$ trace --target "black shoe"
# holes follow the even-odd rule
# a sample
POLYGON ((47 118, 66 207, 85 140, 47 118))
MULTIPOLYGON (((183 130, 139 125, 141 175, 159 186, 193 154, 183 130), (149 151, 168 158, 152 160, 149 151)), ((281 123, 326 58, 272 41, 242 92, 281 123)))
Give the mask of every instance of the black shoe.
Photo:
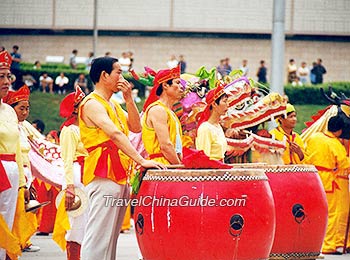
POLYGON ((47 236, 50 234, 46 232, 40 232, 35 235, 40 236, 47 236))

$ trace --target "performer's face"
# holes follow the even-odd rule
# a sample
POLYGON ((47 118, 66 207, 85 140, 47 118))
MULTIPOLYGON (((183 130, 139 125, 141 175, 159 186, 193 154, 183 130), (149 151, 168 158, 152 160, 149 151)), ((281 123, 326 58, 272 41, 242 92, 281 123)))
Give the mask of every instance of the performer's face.
POLYGON ((106 73, 107 75, 107 80, 109 84, 110 82, 113 92, 115 92, 119 91, 118 87, 118 83, 125 81, 125 80, 122 74, 122 70, 120 64, 117 62, 116 61, 113 65, 113 69, 110 74, 106 73))
POLYGON ((10 70, 6 69, 0 69, 0 99, 6 96, 8 93, 9 88, 11 84, 11 74, 10 70))
POLYGON ((281 118, 281 124, 289 128, 293 128, 294 129, 296 125, 297 121, 297 117, 295 112, 290 112, 292 113, 288 114, 286 119, 281 118))
POLYGON ((221 116, 226 114, 228 110, 228 101, 227 103, 228 98, 229 97, 225 96, 220 99, 219 104, 215 103, 213 105, 214 109, 216 109, 217 113, 221 116))
POLYGON ((173 84, 169 85, 167 93, 172 96, 175 98, 173 99, 180 100, 183 96, 183 86, 182 86, 180 78, 176 78, 172 80, 172 83, 173 84))
POLYGON ((29 114, 29 102, 27 101, 21 101, 14 107, 15 113, 16 111, 17 117, 19 122, 22 122, 28 118, 29 114))

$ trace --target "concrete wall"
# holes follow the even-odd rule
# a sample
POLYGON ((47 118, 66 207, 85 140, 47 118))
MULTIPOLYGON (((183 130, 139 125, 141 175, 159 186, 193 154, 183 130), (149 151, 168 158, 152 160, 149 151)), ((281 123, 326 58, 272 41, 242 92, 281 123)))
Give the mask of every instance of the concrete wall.
MULTIPOLYGON (((143 66, 147 65, 155 69, 166 68, 166 62, 172 54, 178 55, 183 54, 188 64, 188 71, 195 72, 202 64, 209 68, 218 65, 220 59, 226 57, 230 57, 233 68, 239 68, 242 59, 248 59, 248 64, 250 68, 250 76, 254 78, 260 59, 266 60, 268 69, 271 69, 271 44, 270 40, 262 39, 235 39, 213 38, 149 37, 114 37, 100 36, 98 43, 99 48, 98 56, 103 55, 107 51, 111 51, 113 56, 120 57, 122 51, 130 50, 134 52, 135 64, 134 66, 137 71, 143 70, 143 66)), ((286 63, 290 58, 294 58, 299 66, 302 61, 306 61, 309 65, 318 58, 322 58, 325 66, 328 72, 325 76, 325 81, 350 81, 350 42, 308 41, 286 40, 286 48, 285 57, 286 63)), ((92 37, 84 36, 28 36, 0 35, 0 44, 11 50, 12 45, 18 44, 24 61, 31 62, 38 60, 44 62, 47 55, 54 55, 65 56, 65 63, 68 63, 69 56, 74 48, 79 50, 78 56, 87 56, 88 52, 92 50, 92 37)))
MULTIPOLYGON (((98 0, 98 29, 111 30, 175 31, 226 32, 272 33, 272 12, 273 0, 183 0, 98 0)), ((26 28, 67 29, 92 29, 93 23, 93 0, 1 0, 0 17, 0 28, 26 28)), ((350 35, 350 0, 286 0, 286 32, 292 34, 350 35)))

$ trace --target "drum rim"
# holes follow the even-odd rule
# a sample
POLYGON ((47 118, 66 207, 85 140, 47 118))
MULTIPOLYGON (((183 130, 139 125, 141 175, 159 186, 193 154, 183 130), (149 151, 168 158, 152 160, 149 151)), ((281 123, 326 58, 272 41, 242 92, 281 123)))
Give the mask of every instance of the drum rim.
POLYGON ((234 168, 230 169, 171 169, 161 170, 151 169, 147 171, 146 175, 151 176, 161 176, 165 177, 169 176, 188 177, 211 176, 213 176, 220 177, 225 175, 240 176, 265 176, 265 171, 264 169, 242 168, 234 168))

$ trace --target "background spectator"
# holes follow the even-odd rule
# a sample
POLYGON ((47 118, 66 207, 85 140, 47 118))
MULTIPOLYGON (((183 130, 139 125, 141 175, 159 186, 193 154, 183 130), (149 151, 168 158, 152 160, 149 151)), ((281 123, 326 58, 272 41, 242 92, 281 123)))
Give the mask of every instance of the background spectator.
POLYGON ((265 66, 265 62, 266 61, 262 60, 260 62, 260 67, 258 69, 257 74, 256 74, 258 78, 258 82, 263 84, 267 83, 267 68, 265 66))
POLYGON ((322 59, 318 58, 317 61, 316 65, 312 70, 312 72, 315 76, 315 84, 322 84, 323 82, 323 74, 327 74, 325 73, 327 72, 325 68, 322 64, 322 59))
POLYGON ((303 83, 301 82, 299 77, 296 77, 292 83, 292 86, 295 86, 293 87, 298 86, 303 86, 303 83))
POLYGON ((89 52, 89 55, 86 61, 86 69, 89 73, 91 66, 92 61, 94 58, 94 52, 89 52))
POLYGON ((315 70, 312 70, 316 67, 317 63, 315 62, 313 62, 312 65, 312 67, 310 67, 310 80, 311 84, 316 84, 316 76, 313 71, 315 70))
POLYGON ((71 56, 70 57, 70 63, 69 61, 70 66, 72 69, 76 69, 77 68, 77 64, 76 59, 78 52, 78 50, 74 49, 72 52, 71 56))
POLYGON ((307 66, 306 62, 303 61, 301 64, 301 68, 300 66, 297 71, 297 75, 300 79, 300 80, 302 83, 304 85, 308 83, 308 80, 310 72, 309 68, 307 66))
POLYGON ((12 58, 11 71, 16 77, 16 79, 21 79, 20 64, 21 60, 21 54, 17 51, 19 50, 19 46, 18 45, 14 45, 13 48, 13 52, 11 54, 12 58))
POLYGON ((56 77, 55 82, 55 83, 58 87, 58 93, 61 94, 65 94, 66 92, 69 81, 69 80, 64 74, 64 72, 61 72, 59 76, 56 77))
POLYGON ((242 67, 241 65, 240 69, 242 72, 242 76, 246 76, 245 77, 248 75, 249 69, 247 65, 248 62, 245 58, 242 62, 242 67))
POLYGON ((36 69, 41 69, 42 68, 41 65, 40 61, 36 60, 38 61, 35 61, 33 68, 33 69, 38 70, 36 69))
POLYGON ((83 90, 85 94, 88 94, 89 92, 88 88, 87 85, 88 87, 88 82, 85 76, 85 74, 81 73, 77 79, 76 79, 74 84, 74 88, 76 88, 76 86, 78 86, 83 90))
POLYGON ((122 55, 123 56, 118 59, 118 60, 121 66, 122 71, 125 73, 129 71, 131 65, 131 61, 129 56, 127 52, 123 52, 122 55))
POLYGON ((287 81, 288 83, 292 83, 295 79, 297 75, 297 67, 295 63, 294 59, 290 59, 289 62, 289 63, 287 67, 287 74, 288 76, 287 81))
POLYGON ((179 55, 180 72, 182 74, 186 72, 186 68, 187 64, 185 60, 184 61, 184 57, 183 55, 179 55))
POLYGON ((178 64, 178 62, 175 55, 171 55, 169 62, 168 60, 167 63, 168 68, 173 69, 171 68, 175 68, 178 64))
POLYGON ((53 93, 53 79, 49 76, 47 72, 43 72, 42 77, 41 75, 39 79, 40 85, 40 89, 45 93, 49 88, 49 91, 52 95, 53 93))
POLYGON ((29 72, 25 72, 22 77, 23 82, 28 86, 31 92, 35 90, 37 88, 36 83, 37 85, 37 81, 34 78, 29 72))

